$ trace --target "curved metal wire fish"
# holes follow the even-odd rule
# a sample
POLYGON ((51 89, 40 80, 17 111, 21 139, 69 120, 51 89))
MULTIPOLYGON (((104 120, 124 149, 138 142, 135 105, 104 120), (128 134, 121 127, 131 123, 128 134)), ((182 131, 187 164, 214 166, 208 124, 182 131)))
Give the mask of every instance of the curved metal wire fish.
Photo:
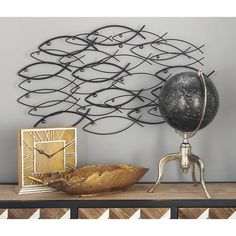
POLYGON ((143 42, 133 42, 132 44, 132 41, 136 40, 137 37, 134 37, 125 42, 121 40, 119 40, 127 35, 125 34, 130 34, 134 32, 132 31, 128 31, 122 32, 113 36, 112 38, 115 42, 116 41, 121 45, 125 43, 126 45, 133 46, 139 45, 139 46, 143 44, 144 43, 150 43, 154 42, 158 40, 164 40, 165 42, 165 38, 164 38, 167 34, 167 32, 160 36, 152 32, 147 32, 149 31, 142 30, 141 32, 142 34, 145 38, 141 37, 139 37, 139 40, 143 42), (146 39, 151 36, 153 36, 154 37, 148 40, 150 41, 146 42, 146 39))
MULTIPOLYGON (((81 41, 77 41, 76 38, 80 38, 82 37, 90 42, 91 44, 95 44, 93 43, 98 40, 98 36, 97 36, 92 40, 88 40, 87 38, 90 33, 81 33, 83 34, 78 34, 70 38, 66 39, 66 43, 67 42, 74 45, 82 46, 84 45, 79 42, 81 41)), ((104 36, 100 34, 99 33, 99 38, 103 38, 103 40, 99 40, 101 41, 98 43, 102 43, 108 40, 111 40, 105 36, 104 36)), ((96 47, 94 45, 93 45, 94 47, 95 49, 96 47)))
POLYGON ((55 103, 58 103, 55 105, 53 104, 53 108, 54 107, 57 105, 66 104, 70 105, 63 111, 68 111, 73 108, 78 107, 77 109, 81 108, 80 107, 78 104, 78 102, 80 99, 79 97, 77 100, 73 102, 68 100, 66 100, 62 102, 61 100, 54 100, 43 102, 39 104, 36 105, 28 111, 28 114, 34 116, 41 117, 45 117, 45 114, 39 113, 43 111, 41 110, 46 110, 46 111, 48 115, 48 106, 45 106, 45 104, 55 103))
MULTIPOLYGON (((95 48, 93 49, 97 50, 95 46, 93 45, 93 41, 89 41, 85 39, 74 36, 68 35, 62 35, 64 36, 60 36, 49 39, 38 46, 39 50, 51 55, 61 57, 70 55, 71 56, 76 55, 86 50, 90 47, 95 48), (84 43, 82 44, 80 44, 84 47, 80 49, 77 47, 73 50, 70 49, 70 46, 74 44, 68 43, 67 39, 72 38, 80 41, 84 43), (62 50, 57 48, 53 48, 53 45, 57 43, 54 42, 59 40, 62 41, 64 43, 64 47, 67 47, 68 49, 67 51, 62 50), (63 39, 65 40, 60 40, 63 39)), ((77 46, 79 45, 75 45, 77 46)))
POLYGON ((22 68, 18 73, 18 75, 24 78, 32 80, 40 80, 49 79, 60 74, 61 73, 66 70, 70 72, 72 71, 66 66, 58 63, 50 62, 37 62, 26 66, 27 67, 22 68), (29 75, 30 70, 37 69, 39 68, 39 65, 46 65, 52 69, 56 69, 56 72, 54 73, 48 73, 42 72, 44 73, 39 72, 35 75, 29 75))
POLYGON ((101 110, 101 108, 100 106, 99 113, 97 112, 93 113, 92 109, 94 108, 98 108, 95 106, 90 104, 88 105, 83 105, 83 106, 81 105, 78 109, 77 107, 76 111, 82 111, 80 110, 87 111, 85 110, 90 109, 89 116, 93 117, 94 115, 94 117, 98 116, 99 117, 103 117, 108 115, 112 115, 110 114, 117 112, 122 113, 122 112, 119 107, 104 107, 105 112, 101 110))
POLYGON ((140 45, 136 45, 131 48, 130 51, 134 54, 141 57, 145 57, 142 52, 145 46, 150 46, 150 50, 153 51, 150 61, 155 63, 161 66, 168 66, 168 63, 172 60, 182 56, 189 60, 186 61, 188 62, 183 62, 183 66, 188 66, 193 65, 198 63, 201 65, 203 65, 201 61, 205 58, 203 57, 197 58, 191 54, 194 54, 192 53, 198 51, 202 54, 201 48, 205 47, 202 45, 199 47, 196 46, 183 40, 171 39, 161 39, 163 40, 158 40, 154 42, 148 42, 140 45), (169 41, 174 41, 183 43, 185 47, 183 49, 178 46, 169 43, 169 41), (165 49, 165 50, 160 47, 164 46, 169 50, 165 49))
MULTIPOLYGON (((173 51, 173 52, 161 50, 160 48, 156 48, 155 46, 151 45, 152 47, 161 52, 161 53, 154 55, 150 59, 160 65, 166 66, 167 65, 163 63, 163 61, 167 61, 169 60, 176 59, 179 57, 184 56, 185 58, 193 60, 194 61, 190 63, 186 66, 188 66, 191 64, 199 63, 199 64, 203 65, 201 61, 205 58, 203 57, 199 58, 201 59, 196 59, 196 58, 190 55, 190 53, 191 53, 197 50, 198 49, 191 50, 191 47, 189 47, 183 50, 172 45, 166 43, 165 45, 167 45, 176 49, 176 51, 173 51)), ((203 46, 199 47, 200 48, 203 46)))
POLYGON ((142 101, 144 100, 139 96, 142 91, 143 91, 142 89, 137 93, 136 94, 131 91, 123 89, 110 87, 111 88, 107 88, 95 91, 94 93, 87 96, 84 100, 88 103, 92 105, 99 106, 97 107, 117 108, 117 107, 119 108, 129 103, 135 99, 136 98, 140 99, 142 101), (112 94, 115 92, 113 91, 119 91, 120 94, 121 92, 123 96, 125 92, 126 94, 131 95, 133 96, 128 100, 121 103, 117 104, 113 106, 112 105, 108 105, 104 99, 102 102, 102 98, 94 102, 89 99, 93 97, 97 98, 100 95, 105 92, 112 94))
POLYGON ((119 76, 123 73, 127 74, 131 74, 127 71, 127 69, 130 64, 129 62, 125 67, 122 67, 118 65, 112 63, 104 62, 102 65, 107 65, 112 68, 116 68, 118 70, 116 71, 107 71, 105 72, 98 69, 96 67, 101 65, 102 64, 98 62, 97 62, 86 65, 85 65, 79 68, 72 73, 72 76, 82 81, 94 83, 99 83, 111 80, 113 80, 119 76), (90 78, 87 79, 80 75, 87 69, 94 70, 96 71, 108 74, 112 74, 113 75, 107 78, 104 75, 100 77, 90 78))
POLYGON ((86 54, 82 55, 82 53, 79 58, 77 55, 69 55, 61 57, 58 61, 62 64, 68 65, 68 67, 77 69, 81 67, 81 63, 83 66, 84 64, 88 65, 94 63, 94 58, 98 57, 103 59, 98 60, 96 63, 100 64, 107 61, 111 58, 113 58, 117 61, 119 62, 119 61, 115 56, 119 49, 115 51, 116 52, 112 54, 100 50, 86 49, 86 54))
POLYGON ((90 122, 83 127, 83 130, 87 132, 95 134, 106 135, 117 134, 126 130, 133 126, 135 124, 139 125, 139 126, 143 127, 143 125, 139 123, 139 118, 135 120, 127 117, 119 116, 104 116, 106 117, 101 117, 96 119, 92 122, 90 122), (105 120, 110 119, 115 119, 120 119, 125 121, 126 120, 131 121, 132 123, 123 128, 116 130, 118 131, 114 131, 104 132, 105 131, 98 132, 90 130, 89 129, 88 127, 93 127, 97 124, 105 120))
MULTIPOLYGON (((150 54, 145 58, 146 57, 141 57, 136 55, 128 54, 119 54, 117 53, 112 56, 108 57, 106 57, 103 59, 101 60, 104 62, 108 62, 113 58, 120 62, 123 61, 123 62, 130 61, 132 60, 132 66, 128 66, 130 67, 125 70, 129 72, 137 68, 143 64, 146 63, 150 65, 152 65, 151 60, 151 54, 150 54), (133 62, 133 60, 137 60, 139 61, 137 62, 133 62)), ((99 71, 102 72, 107 73, 101 70, 99 71)))
POLYGON ((128 112, 127 116, 132 119, 137 119, 134 114, 146 113, 151 119, 152 120, 148 120, 146 117, 143 119, 140 118, 145 116, 143 115, 139 116, 139 123, 146 124, 160 124, 165 123, 165 122, 160 114, 159 115, 151 113, 153 112, 151 111, 156 111, 158 110, 158 106, 149 104, 150 105, 147 105, 134 109, 129 112, 128 112), (157 118, 153 119, 153 117, 154 116, 157 118))
POLYGON ((134 81, 139 79, 141 81, 144 77, 147 82, 146 84, 142 86, 142 90, 145 91, 147 91, 158 87, 166 81, 159 78, 154 74, 142 72, 136 72, 138 73, 133 73, 130 75, 126 75, 122 76, 122 78, 113 82, 112 85, 114 87, 118 88, 125 89, 125 88, 133 92, 137 92, 141 89, 131 89, 128 82, 133 83, 133 86, 137 84, 134 81), (123 83, 120 83, 121 82, 123 83))
MULTIPOLYGON (((159 79, 163 81, 167 81, 174 73, 177 73, 173 70, 178 69, 182 69, 180 70, 186 69, 191 70, 195 72, 198 72, 198 69, 195 68, 190 66, 177 65, 175 66, 170 66, 163 68, 155 73, 155 76, 159 78, 159 79), (165 74, 165 78, 163 77, 165 74)), ((204 76, 210 77, 215 71, 212 71, 207 75, 203 73, 204 76)))
MULTIPOLYGON (((41 90, 42 95, 43 94, 48 93, 52 93, 54 92, 63 90, 72 85, 76 86, 78 85, 74 82, 78 79, 74 78, 75 79, 71 80, 63 76, 57 75, 53 76, 60 79, 61 79, 68 82, 67 84, 61 87, 56 89, 54 88, 49 88, 41 89, 40 91, 37 91, 37 93, 40 93, 41 90)), ((26 84, 30 84, 32 83, 31 79, 27 79, 23 80, 19 85, 18 83, 18 87, 25 91, 30 93, 31 92, 33 91, 29 89, 29 88, 22 86, 26 84)), ((48 76, 50 76, 49 73, 48 76)))
POLYGON ((140 107, 149 106, 150 104, 154 105, 158 107, 157 98, 156 96, 154 99, 151 99, 147 97, 140 95, 134 97, 133 95, 127 94, 128 95, 123 95, 115 96, 111 98, 110 98, 104 102, 108 107, 119 108, 119 112, 120 110, 122 112, 123 110, 127 111, 132 110, 136 110, 138 114, 139 113, 138 110, 140 107), (132 98, 128 99, 129 102, 121 106, 117 105, 117 104, 112 106, 111 104, 114 103, 121 98, 128 98, 130 97, 132 98), (140 103, 132 103, 130 102, 137 98, 138 96, 139 100, 140 103), (128 105, 130 106, 125 106, 128 105))
POLYGON ((128 30, 134 33, 127 39, 122 42, 122 44, 129 42, 131 40, 137 36, 139 36, 145 39, 145 38, 142 34, 142 30, 144 29, 145 25, 142 26, 139 30, 135 30, 129 27, 121 25, 110 25, 102 27, 101 27, 93 31, 86 36, 86 39, 90 41, 94 41, 90 39, 92 35, 97 37, 101 34, 103 39, 100 41, 95 42, 93 43, 98 45, 105 46, 115 46, 120 45, 120 42, 119 42, 112 40, 112 35, 106 36, 102 33, 101 32, 105 29, 114 28, 112 29, 117 28, 122 29, 121 33, 124 30, 128 30), (112 42, 108 43, 105 43, 104 38, 105 37, 106 37, 106 41, 110 40, 112 42))
POLYGON ((83 113, 76 111, 77 112, 73 111, 64 110, 62 111, 58 111, 47 115, 43 117, 34 124, 34 127, 36 127, 41 123, 46 123, 46 120, 50 117, 58 116, 62 114, 68 114, 66 113, 73 114, 74 114, 78 116, 78 115, 82 117, 81 118, 73 124, 72 125, 72 126, 76 126, 77 125, 85 119, 85 118, 91 121, 91 122, 95 122, 88 116, 89 110, 89 109, 84 113, 83 113))
MULTIPOLYGON (((41 108, 48 108, 57 105, 66 101, 70 98, 77 102, 78 100, 78 98, 74 97, 73 94, 68 93, 64 91, 51 89, 47 89, 46 91, 51 91, 56 92, 62 95, 66 95, 63 99, 55 100, 51 100, 44 102, 40 105, 41 108), (42 107, 42 104, 50 104, 48 105, 43 105, 42 107)), ((39 106, 39 105, 35 105, 35 103, 33 100, 33 104, 30 104, 30 100, 29 99, 31 95, 42 94, 42 92, 43 91, 45 91, 45 89, 36 89, 38 90, 33 90, 24 94, 17 99, 17 102, 28 107, 33 108, 38 108, 39 106), (26 99, 27 99, 28 103, 27 103, 21 100, 26 99)), ((46 94, 44 93, 43 93, 44 96, 46 94)))

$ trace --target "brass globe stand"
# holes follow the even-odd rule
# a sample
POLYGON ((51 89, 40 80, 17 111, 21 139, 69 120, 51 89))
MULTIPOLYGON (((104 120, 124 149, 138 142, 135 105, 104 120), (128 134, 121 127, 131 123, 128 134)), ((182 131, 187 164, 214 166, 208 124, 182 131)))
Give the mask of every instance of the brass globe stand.
POLYGON ((163 157, 162 158, 159 163, 159 167, 158 168, 159 174, 156 183, 147 191, 150 193, 154 192, 155 190, 160 184, 162 180, 164 172, 164 168, 167 163, 168 162, 174 160, 179 161, 180 165, 181 168, 184 174, 187 174, 190 167, 192 167, 192 179, 194 183, 194 186, 198 184, 196 179, 195 172, 195 163, 199 168, 201 185, 207 198, 210 199, 211 197, 207 190, 205 183, 204 170, 204 164, 202 160, 197 156, 193 154, 191 150, 191 146, 188 140, 195 135, 200 128, 201 125, 205 114, 207 101, 207 91, 205 79, 201 71, 198 72, 198 77, 203 85, 204 91, 203 107, 200 121, 195 131, 191 132, 184 133, 179 131, 175 131, 178 133, 183 137, 183 141, 180 147, 180 152, 178 153, 174 153, 168 154, 163 157))

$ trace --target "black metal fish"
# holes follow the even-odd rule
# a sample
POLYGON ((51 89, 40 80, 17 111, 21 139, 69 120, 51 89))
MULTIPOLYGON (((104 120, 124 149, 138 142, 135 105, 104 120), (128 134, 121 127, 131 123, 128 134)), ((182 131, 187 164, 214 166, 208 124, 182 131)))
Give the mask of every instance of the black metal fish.
POLYGON ((104 63, 102 63, 103 67, 105 64, 110 70, 105 72, 101 69, 99 69, 99 66, 101 66, 101 63, 97 62, 86 65, 85 65, 79 68, 72 73, 72 76, 82 81, 90 82, 95 83, 99 83, 107 81, 116 79, 118 77, 122 74, 124 73, 127 74, 131 74, 127 71, 127 67, 129 66, 129 63, 124 67, 123 68, 115 64, 106 62, 104 63), (85 74, 86 71, 90 71, 88 70, 96 71, 96 76, 97 74, 98 76, 94 78, 90 76, 91 77, 87 78, 82 74, 85 74), (108 75, 106 77, 104 74, 104 73, 108 75), (100 76, 99 76, 100 73, 102 75, 100 76))
POLYGON ((134 109, 127 114, 129 118, 133 119, 137 119, 138 116, 139 118, 139 123, 146 124, 160 124, 165 123, 165 122, 159 112, 159 110, 158 106, 150 104, 151 105, 146 105, 142 107, 137 107, 139 108, 134 109))
POLYGON ((87 35, 86 39, 92 42, 93 41, 95 36, 97 39, 94 43, 95 45, 108 46, 115 46, 129 42, 129 41, 138 36, 139 36, 145 39, 145 38, 142 34, 142 30, 143 30, 145 26, 142 26, 139 30, 135 30, 129 27, 120 25, 111 25, 107 26, 101 27, 93 31, 87 35), (112 35, 106 35, 106 32, 104 32, 108 30, 111 29, 114 31, 114 29, 118 30, 121 35, 124 30, 126 31, 133 32, 133 34, 128 38, 120 42, 118 42, 112 38, 112 35), (102 37, 101 38, 101 39, 98 38, 102 37))
POLYGON ((142 90, 145 91, 153 89, 159 86, 163 83, 164 80, 161 80, 154 74, 142 72, 136 72, 138 73, 133 73, 130 75, 126 75, 122 76, 122 83, 117 83, 120 81, 115 81, 112 85, 118 88, 125 89, 129 90, 133 92, 138 92, 140 87, 140 84, 142 84, 142 90))
POLYGON ((94 63, 94 58, 101 58, 100 60, 96 61, 97 64, 108 61, 110 58, 114 58, 116 63, 120 61, 115 57, 116 53, 120 50, 116 50, 113 54, 99 50, 87 49, 86 52, 80 53, 78 58, 78 55, 70 55, 64 56, 59 59, 59 62, 66 65, 71 68, 81 68, 82 65, 90 65, 94 63))
POLYGON ((120 107, 125 105, 130 102, 134 99, 137 98, 143 101, 143 99, 139 96, 142 91, 141 89, 137 94, 136 92, 136 94, 131 91, 123 89, 118 88, 114 88, 110 87, 111 88, 107 88, 95 91, 94 93, 89 95, 90 96, 85 97, 85 101, 92 105, 94 105, 100 107, 109 107, 107 108, 116 107, 120 107), (128 99, 118 104, 114 105, 109 105, 105 102, 107 102, 107 97, 106 93, 111 94, 113 95, 110 95, 111 99, 115 97, 114 93, 117 92, 118 92, 119 96, 132 95, 131 96, 131 97, 129 96, 128 99), (91 98, 96 98, 95 101, 91 100, 91 98))
POLYGON ((158 106, 157 99, 157 98, 155 95, 153 99, 148 98, 139 94, 142 92, 140 90, 139 93, 134 96, 129 94, 125 95, 114 96, 111 98, 110 98, 104 102, 107 106, 108 108, 112 107, 115 108, 119 108, 119 111, 126 111, 135 110, 139 108, 140 107, 148 106, 151 104, 157 106, 158 106), (124 100, 124 98, 126 98, 125 103, 124 105, 120 106, 121 102, 118 100, 124 100))
POLYGON ((28 115, 29 114, 33 116, 44 117, 47 115, 48 115, 49 107, 51 113, 54 113, 61 110, 62 109, 64 109, 64 111, 68 111, 73 108, 74 109, 78 109, 81 107, 78 105, 78 101, 81 99, 79 97, 78 99, 74 101, 66 100, 63 101, 59 100, 52 100, 40 103, 38 103, 28 111, 28 115))
MULTIPOLYGON (((165 38, 164 37, 168 34, 166 33, 160 36, 154 33, 143 30, 145 28, 143 27, 142 31, 140 31, 143 37, 133 37, 133 31, 127 31, 120 33, 117 34, 112 37, 113 40, 119 43, 119 45, 121 45, 125 42, 126 45, 133 46, 139 45, 140 46, 144 44, 150 43, 154 42, 158 40, 165 40, 165 38), (124 40, 128 37, 128 41, 124 40), (147 41, 148 38, 148 43, 147 41), (132 36, 129 36, 130 35, 132 36), (131 38, 133 39, 130 39, 131 38)), ((139 36, 138 34, 137 36, 139 36)))
POLYGON ((117 134, 126 130, 131 127, 135 124, 139 125, 139 126, 143 127, 143 125, 139 123, 139 121, 137 118, 136 120, 121 116, 104 116, 106 117, 101 117, 96 119, 92 122, 90 122, 83 127, 83 131, 84 130, 87 132, 95 134, 106 135, 117 134), (122 125, 118 122, 112 124, 115 124, 111 127, 107 121, 108 120, 112 121, 114 119, 123 121, 124 123, 125 121, 125 126, 123 123, 122 125), (95 126, 99 126, 100 125, 103 127, 99 129, 98 128, 98 132, 94 130, 95 126), (122 126, 117 129, 118 130, 113 130, 115 125, 119 125, 118 124, 122 126), (110 128, 107 132, 105 129, 106 127, 110 127, 110 128), (91 128, 93 129, 90 129, 91 128))
POLYGON ((69 71, 71 71, 67 66, 52 62, 38 62, 25 66, 27 67, 22 68, 18 73, 18 75, 24 78, 32 80, 40 80, 49 79, 60 74, 61 73, 66 70, 69 71), (43 64, 43 71, 40 70, 40 66, 42 66, 43 64), (31 75, 31 71, 34 71, 33 75, 32 73, 31 75), (48 69, 48 71, 44 71, 46 70, 47 67, 48 69), (55 71, 50 71, 53 70, 55 71))
MULTIPOLYGON (((180 72, 181 71, 186 70, 191 71, 198 72, 198 69, 195 68, 190 66, 176 65, 175 66, 171 66, 165 67, 156 72, 155 75, 156 77, 163 81, 166 81, 173 75, 180 72)), ((208 75, 205 74, 203 75, 209 77, 215 72, 213 71, 208 74, 208 75)))
POLYGON ((43 124, 47 122, 48 118, 58 116, 64 114, 71 114, 77 116, 75 117, 80 116, 80 117, 76 122, 71 125, 74 126, 75 126, 82 122, 84 119, 88 119, 89 121, 94 122, 90 117, 89 119, 88 112, 89 114, 89 109, 84 113, 76 111, 72 111, 64 110, 55 112, 47 115, 43 117, 34 124, 34 127, 38 127, 38 125, 43 124))
POLYGON ((68 35, 62 35, 64 36, 60 36, 52 38, 44 42, 39 46, 39 50, 51 55, 56 56, 62 57, 65 56, 72 56, 77 55, 82 52, 86 50, 90 47, 95 48, 93 49, 97 50, 95 46, 94 46, 92 42, 85 39, 74 36, 68 35), (68 38, 69 39, 75 40, 81 42, 81 44, 77 44, 75 45, 71 43, 68 42, 68 38), (57 45, 57 44, 59 43, 59 49, 57 45))
POLYGON ((77 79, 75 78, 72 79, 74 80, 71 80, 66 77, 58 75, 51 77, 52 78, 59 81, 61 80, 63 83, 63 85, 59 85, 59 87, 56 87, 54 84, 53 85, 49 84, 49 86, 46 80, 45 87, 43 86, 42 81, 37 80, 25 79, 17 86, 27 92, 31 92, 32 91, 31 88, 33 86, 38 87, 38 85, 40 85, 45 88, 44 89, 38 90, 37 93, 41 93, 43 94, 48 93, 52 93, 56 91, 61 91, 67 88, 67 87, 76 86, 78 85, 75 83, 77 79), (52 89, 51 85, 52 86, 54 85, 54 87, 52 89))
POLYGON ((38 104, 41 104, 40 107, 48 108, 59 104, 70 99, 71 99, 76 102, 78 101, 78 98, 74 97, 73 94, 68 93, 63 91, 50 89, 36 89, 38 90, 33 90, 24 94, 17 99, 17 102, 28 107, 34 108, 40 105, 36 105, 35 106, 36 100, 38 104), (63 96, 59 98, 61 99, 56 99, 56 96, 63 96), (29 98, 34 97, 34 99, 31 99, 29 98), (48 97, 52 96, 52 98, 50 98, 48 97), (47 96, 45 95, 46 93, 47 95, 47 96), (41 99, 42 101, 39 100, 41 99))

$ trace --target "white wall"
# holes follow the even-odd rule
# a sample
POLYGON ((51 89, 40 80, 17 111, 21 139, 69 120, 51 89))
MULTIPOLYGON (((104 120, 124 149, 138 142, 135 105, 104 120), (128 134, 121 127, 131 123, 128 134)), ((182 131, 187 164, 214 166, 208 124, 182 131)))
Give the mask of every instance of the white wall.
MULTIPOLYGON (((220 104, 219 111, 214 121, 206 128, 198 133, 192 140, 193 151, 203 159, 206 165, 207 181, 236 181, 236 170, 235 141, 236 127, 235 123, 236 117, 236 81, 235 77, 236 73, 236 18, 231 18, 0 18, 0 69, 1 81, 0 104, 1 109, 0 122, 0 182, 17 182, 17 128, 28 128, 33 126, 35 119, 26 114, 26 108, 15 101, 23 93, 17 86, 19 80, 17 73, 22 67, 33 62, 29 55, 39 44, 52 37, 65 34, 72 34, 86 32, 107 24, 121 24, 136 28, 145 24, 148 30, 161 34, 167 31, 170 36, 187 40, 199 44, 206 44, 204 51, 206 58, 204 62, 207 71, 216 70, 213 80, 218 90, 220 98, 220 104)), ((120 134, 109 136, 101 136, 85 133, 79 127, 79 161, 79 165, 99 163, 129 163, 151 168, 142 181, 154 181, 156 177, 156 167, 159 160, 166 153, 178 151, 181 140, 170 127, 165 124, 156 126, 146 126, 142 128, 132 128, 120 134)), ((175 164, 171 163, 167 168, 164 180, 169 181, 179 181, 190 180, 190 176, 182 176, 181 171, 175 164)))

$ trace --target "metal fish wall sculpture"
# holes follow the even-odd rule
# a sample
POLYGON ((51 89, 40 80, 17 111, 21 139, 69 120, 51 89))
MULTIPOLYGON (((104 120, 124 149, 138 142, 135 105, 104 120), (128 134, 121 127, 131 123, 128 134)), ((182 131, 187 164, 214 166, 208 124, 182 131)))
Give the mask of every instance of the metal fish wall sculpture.
POLYGON ((121 25, 107 25, 86 33, 82 33, 75 35, 63 35, 46 40, 30 55, 35 61, 31 64, 26 66, 18 72, 20 79, 19 87, 24 92, 17 101, 28 108, 28 114, 38 118, 33 127, 56 125, 56 121, 61 125, 79 125, 84 131, 95 134, 102 135, 117 134, 133 126, 142 127, 146 125, 154 125, 164 123, 158 109, 158 98, 159 92, 166 80, 179 70, 196 70, 203 66, 203 45, 198 46, 185 40, 168 37, 168 33, 158 34, 146 30, 145 26, 134 29, 130 27, 121 25), (70 123, 64 124, 65 117, 70 123), (104 127, 110 128, 105 130, 104 127))

